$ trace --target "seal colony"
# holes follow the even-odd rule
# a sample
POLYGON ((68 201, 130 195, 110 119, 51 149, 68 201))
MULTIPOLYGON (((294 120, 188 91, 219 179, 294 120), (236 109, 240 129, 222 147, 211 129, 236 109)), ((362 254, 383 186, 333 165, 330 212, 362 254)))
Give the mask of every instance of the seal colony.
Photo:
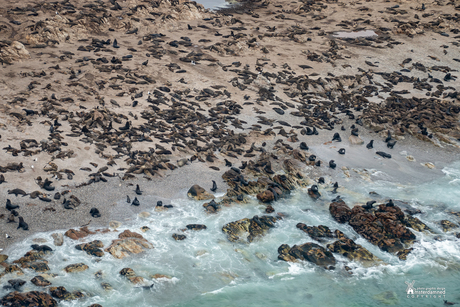
MULTIPOLYGON (((4 249, 33 232, 83 226, 107 226, 110 220, 124 218, 156 205, 145 201, 145 195, 154 195, 165 200, 197 183, 188 193, 201 200, 215 198, 201 186, 213 192, 226 192, 223 199, 206 201, 202 209, 217 214, 223 205, 244 203, 248 194, 267 204, 264 212, 277 217, 256 216, 234 224, 255 227, 249 234, 249 242, 273 226, 278 217, 275 202, 295 187, 306 187, 312 199, 320 199, 325 188, 337 194, 342 176, 353 178, 348 169, 379 168, 398 178, 432 178, 440 173, 439 168, 458 159, 460 146, 459 49, 460 45, 459 4, 451 1, 378 1, 359 3, 344 1, 264 1, 246 2, 215 12, 208 11, 195 2, 171 1, 71 1, 17 4, 9 0, 0 10, 1 111, 0 120, 0 203, 6 204, 2 212, 0 244, 4 249), (374 30, 377 35, 369 37, 337 38, 334 33, 342 31, 374 30), (417 156, 398 154, 409 149, 417 156), (121 208, 116 203, 121 199, 128 199, 121 208)), ((401 210, 389 209, 392 202, 382 203, 379 212, 369 203, 359 210, 350 209, 338 195, 334 202, 346 217, 336 213, 336 219, 349 222, 351 211, 357 216, 391 214, 401 220, 401 210)), ((294 249, 284 245, 280 252, 280 259, 294 260, 294 249)), ((359 233, 377 245, 382 241, 360 228, 359 233)), ((398 222, 392 221, 388 233, 398 238, 398 222)), ((325 254, 324 247, 307 245, 302 248, 325 254)), ((171 210, 172 206, 159 201, 156 210, 171 210)), ((356 243, 340 234, 334 234, 339 241, 356 243)), ((229 239, 239 237, 227 224, 229 239)), ((186 235, 175 234, 174 240, 184 240, 186 235)), ((402 243, 414 238, 406 233, 402 243)))

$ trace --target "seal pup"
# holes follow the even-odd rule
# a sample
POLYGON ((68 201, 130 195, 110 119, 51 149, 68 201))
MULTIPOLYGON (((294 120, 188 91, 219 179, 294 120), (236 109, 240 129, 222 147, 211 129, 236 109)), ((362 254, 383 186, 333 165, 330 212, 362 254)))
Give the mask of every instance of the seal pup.
POLYGON ((308 150, 309 148, 305 142, 301 142, 299 148, 300 146, 300 149, 304 150, 308 150))
POLYGON ((366 146, 367 149, 372 149, 373 148, 373 144, 374 140, 371 140, 366 146))
POLYGON ((96 208, 91 208, 90 213, 92 217, 97 218, 101 217, 101 215, 98 209, 96 208))
POLYGON ((13 205, 10 200, 11 199, 7 199, 6 204, 6 209, 10 211, 14 209, 20 208, 19 207, 19 205, 13 205))
POLYGON ((138 199, 137 198, 136 196, 135 198, 131 204, 131 205, 138 206, 140 205, 140 203, 138 199))
POLYGON ((129 195, 127 195, 127 203, 131 203, 131 201, 129 195))
POLYGON ((213 179, 212 182, 212 187, 209 189, 213 192, 215 192, 217 189, 217 185, 215 181, 213 179))
POLYGON ((142 191, 141 191, 139 186, 137 183, 135 193, 138 195, 142 195, 142 191))
POLYGON ((162 201, 157 201, 157 202, 156 206, 160 207, 163 206, 163 205, 162 201))
POLYGON ((28 225, 21 216, 18 217, 19 221, 19 224, 17 228, 17 229, 22 228, 22 229, 27 231, 28 229, 29 231, 29 227, 28 225))
POLYGON ((321 161, 319 160, 315 162, 315 166, 320 167, 321 165, 321 161))
POLYGON ((336 164, 334 160, 330 160, 329 162, 329 166, 331 169, 335 169, 337 165, 336 164))

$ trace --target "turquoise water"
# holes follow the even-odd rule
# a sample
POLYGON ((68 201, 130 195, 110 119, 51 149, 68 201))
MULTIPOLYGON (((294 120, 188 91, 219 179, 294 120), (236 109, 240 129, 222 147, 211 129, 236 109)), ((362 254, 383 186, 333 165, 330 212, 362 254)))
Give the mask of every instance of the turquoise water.
MULTIPOLYGON (((59 276, 50 279, 54 286, 65 286, 69 291, 80 290, 87 294, 87 298, 69 302, 61 302, 59 306, 86 306, 96 303, 106 306, 325 306, 441 306, 445 300, 460 302, 460 241, 451 233, 443 233, 437 222, 443 219, 460 222, 446 210, 460 211, 460 162, 443 169, 445 175, 433 182, 417 186, 405 186, 382 181, 370 182, 350 182, 346 188, 340 188, 339 193, 349 206, 370 200, 368 193, 373 190, 383 197, 404 200, 425 213, 417 216, 435 231, 436 235, 413 232, 418 236, 413 251, 404 262, 395 256, 382 251, 358 236, 350 226, 336 223, 331 217, 328 210, 330 200, 336 196, 324 188, 320 188, 323 200, 313 202, 302 189, 295 192, 289 197, 273 203, 276 212, 283 212, 287 216, 264 237, 250 244, 235 244, 228 241, 221 229, 225 223, 262 213, 265 207, 255 200, 243 206, 224 207, 217 215, 209 215, 204 212, 201 202, 192 201, 186 198, 172 200, 173 208, 166 212, 157 212, 152 209, 148 218, 136 218, 129 224, 124 225, 119 230, 129 229, 140 233, 154 245, 154 249, 120 260, 106 253, 100 260, 74 248, 77 243, 66 238, 64 246, 54 247, 49 233, 37 234, 23 242, 10 248, 7 252, 11 259, 17 259, 29 250, 34 238, 47 238, 55 252, 47 258, 51 271, 59 276), (299 263, 288 263, 277 259, 277 248, 284 243, 291 245, 312 242, 308 235, 294 227, 300 222, 310 225, 323 225, 340 230, 383 260, 386 264, 368 268, 337 255, 338 263, 335 270, 328 271, 307 262, 299 263), (427 287, 445 288, 445 297, 406 297, 406 282, 414 282, 414 288, 427 287), (146 289, 133 285, 117 272, 126 267, 131 268, 149 284, 154 283, 152 288, 146 289), (207 230, 186 233, 187 237, 184 241, 175 241, 171 236, 192 223, 206 224, 207 230), (87 264, 89 269, 80 273, 67 274, 62 270, 66 265, 81 262, 87 264), (101 288, 100 282, 109 282, 114 290, 108 291, 101 288), (155 274, 165 274, 171 278, 154 279, 150 277, 155 274), (93 274, 102 270, 103 279, 96 279, 93 274), (145 233, 140 232, 141 226, 148 226, 151 230, 145 233), (345 270, 344 265, 352 269, 352 276, 345 270)), ((108 233, 87 237, 84 242, 100 239, 106 247, 119 233, 108 233)), ((42 290, 29 282, 23 287, 23 291, 42 290)), ((36 273, 25 270, 25 275, 19 278, 29 281, 36 273)), ((155 197, 146 196, 142 203, 154 202, 155 197)), ((7 293, 4 289, 0 289, 1 296, 7 293)), ((4 276, 3 283, 10 278, 4 276)))

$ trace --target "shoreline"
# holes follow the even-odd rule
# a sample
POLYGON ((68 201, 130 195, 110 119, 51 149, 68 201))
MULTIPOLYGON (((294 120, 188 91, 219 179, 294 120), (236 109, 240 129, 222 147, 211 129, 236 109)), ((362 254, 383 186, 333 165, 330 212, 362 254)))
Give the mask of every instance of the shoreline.
MULTIPOLYGON (((362 177, 351 169, 373 169, 384 172, 395 182, 419 184, 443 176, 442 168, 458 160, 460 144, 458 85, 460 64, 454 57, 458 53, 457 22, 445 19, 441 27, 429 23, 451 11, 449 7, 430 5, 424 18, 418 2, 376 2, 374 7, 357 8, 347 4, 289 2, 264 3, 210 12, 195 4, 161 2, 158 8, 132 9, 139 1, 123 1, 121 10, 105 7, 110 16, 91 11, 102 21, 96 25, 82 5, 90 2, 75 3, 83 16, 80 24, 74 22, 78 16, 67 8, 40 7, 38 17, 8 12, 7 7, 0 10, 2 24, 14 25, 12 34, 5 27, 0 30, 2 62, 11 62, 2 66, 0 116, 0 166, 5 167, 10 163, 24 163, 21 172, 4 172, 6 182, 0 184, 0 205, 8 199, 21 206, 18 212, 29 225, 29 231, 16 230, 17 223, 6 223, 9 213, 3 206, 0 210, 0 248, 7 250, 33 233, 74 228, 90 223, 88 227, 107 227, 111 220, 124 221, 162 201, 183 197, 192 185, 197 184, 209 191, 212 179, 217 182, 218 193, 225 193, 228 187, 221 177, 227 169, 224 158, 237 167, 244 161, 254 160, 263 149, 281 157, 304 141, 309 146, 308 155, 315 154, 323 165, 306 169, 312 180, 324 175, 328 182, 349 183, 362 177), (71 191, 83 203, 73 210, 62 209, 62 199, 45 202, 27 197, 7 195, 7 191, 15 188, 45 193, 52 198, 55 192, 71 191), (336 31, 353 31, 361 28, 378 29, 379 36, 373 39, 344 40, 331 38, 336 31), (133 200, 136 183, 144 191, 139 208, 122 201, 128 194, 133 200), (352 125, 357 126, 364 145, 350 145, 348 139, 352 125), (56 190, 48 193, 37 185, 37 176, 52 180, 56 190), (388 149, 384 141, 388 129, 396 141, 395 149, 388 149), (79 188, 74 187, 95 178, 106 178, 107 182, 98 182, 79 188), (102 218, 92 218, 89 213, 92 207, 99 208, 102 218), (318 129, 319 135, 305 135, 306 127, 318 129), (377 150, 392 154, 389 160, 375 155, 377 150), (330 142, 335 131, 341 134, 342 142, 330 142), (179 166, 180 159, 195 160, 184 167, 179 166), (415 27, 409 22, 421 17, 424 21, 415 27), (338 164, 334 171, 327 166, 330 159, 338 164), (365 149, 371 138, 375 141, 373 150, 365 149), (415 158, 415 162, 408 161, 402 150, 415 158), (346 148, 345 156, 337 154, 338 148, 346 148), (23 108, 40 113, 29 116, 23 108), (434 170, 420 164, 434 163, 434 170), (347 14, 352 14, 356 21, 350 22, 347 14), (341 169, 347 166, 350 178, 341 169), (22 21, 21 25, 12 24, 17 19, 22 21), (49 18, 42 27, 38 22, 49 18), (57 211, 43 211, 47 206, 57 211), (259 151, 251 150, 252 142, 259 151), (110 44, 100 42, 110 38, 110 44), (14 238, 6 240, 6 233, 14 238)), ((284 168, 273 159, 273 171, 280 171, 284 168)))

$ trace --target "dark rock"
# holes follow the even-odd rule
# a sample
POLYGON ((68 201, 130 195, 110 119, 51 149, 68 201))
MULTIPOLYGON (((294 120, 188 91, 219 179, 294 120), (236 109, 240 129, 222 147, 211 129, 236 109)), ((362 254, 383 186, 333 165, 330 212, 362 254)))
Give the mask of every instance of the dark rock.
POLYGON ((24 293, 20 293, 15 291, 6 295, 1 299, 0 304, 3 306, 10 306, 19 307, 23 306, 38 307, 58 307, 57 302, 48 294, 43 292, 35 291, 28 292, 24 293))
POLYGON ((327 244, 327 248, 334 253, 338 253, 346 257, 352 261, 359 261, 366 265, 374 264, 376 262, 380 262, 382 261, 366 249, 360 245, 355 243, 354 241, 348 238, 340 231, 336 230, 334 235, 340 239, 331 244, 327 244))
POLYGON ((57 287, 51 287, 49 288, 51 295, 52 296, 59 299, 64 300, 73 300, 84 297, 84 295, 82 292, 78 291, 71 292, 67 291, 65 287, 61 286, 57 287))
POLYGON ((87 243, 79 244, 75 246, 76 249, 85 251, 88 255, 90 255, 98 257, 102 257, 104 254, 103 250, 100 248, 103 248, 103 244, 102 242, 98 240, 94 240, 94 241, 87 243))
POLYGON ((268 190, 266 190, 262 192, 257 194, 257 199, 262 202, 265 203, 271 202, 271 201, 275 200, 275 197, 272 191, 268 190))
POLYGON ((400 251, 396 254, 400 260, 406 260, 407 256, 413 249, 414 248, 407 248, 409 249, 405 249, 400 251))
POLYGON ((176 234, 176 233, 171 236, 177 241, 180 240, 182 240, 186 239, 186 236, 181 234, 176 234))
POLYGON ((41 287, 45 287, 51 285, 51 282, 50 282, 43 277, 41 276, 36 276, 30 281, 35 285, 41 287))
POLYGON ((306 233, 313 239, 319 241, 323 240, 320 238, 332 238, 334 237, 331 231, 328 227, 323 225, 315 226, 306 226, 308 225, 301 223, 299 223, 295 226, 300 229, 306 233))
POLYGON ((323 247, 315 243, 309 242, 299 246, 295 245, 289 249, 289 246, 283 245, 278 249, 279 255, 278 257, 280 260, 291 261, 292 257, 295 259, 306 260, 315 264, 319 266, 325 267, 336 264, 335 258, 331 252, 327 250, 323 247))
POLYGON ((192 230, 203 230, 208 228, 204 225, 198 224, 188 224, 190 225, 186 225, 187 229, 192 230))
POLYGON ((429 232, 434 233, 430 228, 416 217, 414 217, 410 215, 405 215, 404 220, 404 225, 413 229, 420 232, 429 232))
POLYGON ((351 209, 347 206, 343 200, 339 200, 330 204, 329 209, 330 212, 332 216, 337 222, 341 223, 345 223, 349 221, 351 217, 351 209))
POLYGON ((273 213, 275 211, 273 207, 270 205, 268 205, 265 210, 266 213, 273 213))
POLYGON ((253 241, 257 237, 264 236, 267 231, 271 228, 275 227, 276 222, 282 218, 280 217, 264 216, 258 217, 257 215, 250 219, 246 218, 233 222, 227 224, 223 226, 222 231, 226 233, 229 241, 233 242, 237 242, 237 241, 249 243, 253 241))

